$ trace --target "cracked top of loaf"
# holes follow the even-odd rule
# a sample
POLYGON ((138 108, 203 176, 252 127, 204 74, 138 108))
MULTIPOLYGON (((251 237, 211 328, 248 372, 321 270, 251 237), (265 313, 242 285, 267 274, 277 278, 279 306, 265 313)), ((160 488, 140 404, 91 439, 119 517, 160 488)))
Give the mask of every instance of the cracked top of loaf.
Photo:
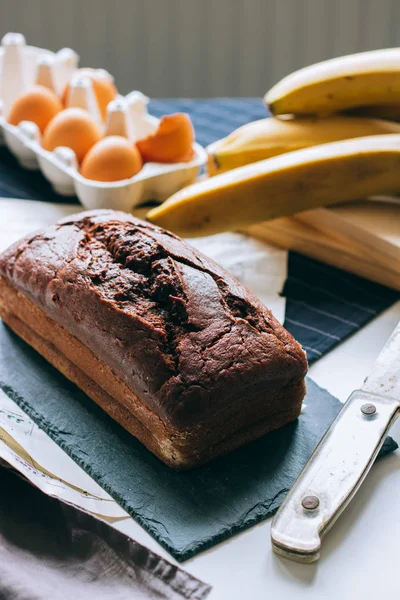
POLYGON ((98 210, 73 215, 42 231, 17 242, 0 256, 0 274, 70 333, 84 343, 122 379, 146 405, 165 421, 179 428, 196 426, 230 404, 245 403, 257 394, 264 393, 268 403, 268 393, 290 387, 303 379, 307 369, 305 354, 299 345, 257 298, 219 266, 173 234, 127 214, 110 210, 98 210))

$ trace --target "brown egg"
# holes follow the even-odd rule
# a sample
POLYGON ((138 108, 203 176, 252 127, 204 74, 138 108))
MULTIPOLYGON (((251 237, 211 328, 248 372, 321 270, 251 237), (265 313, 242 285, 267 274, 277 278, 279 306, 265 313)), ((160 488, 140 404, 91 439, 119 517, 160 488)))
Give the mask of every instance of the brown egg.
POLYGON ((42 144, 45 149, 51 151, 60 146, 65 146, 70 148, 75 152, 78 162, 81 162, 88 151, 101 139, 102 135, 100 130, 97 124, 85 110, 78 108, 68 108, 59 113, 48 125, 45 130, 43 137, 42 144))
POLYGON ((82 176, 88 179, 105 182, 112 182, 130 178, 141 170, 142 166, 142 161, 141 156, 137 148, 125 138, 121 136, 109 136, 104 138, 91 148, 82 162, 81 171, 82 176))
POLYGON ((137 146, 145 162, 157 162, 164 163, 187 162, 193 159, 193 151, 192 147, 194 140, 194 131, 192 123, 189 116, 184 113, 174 113, 176 114, 166 115, 161 118, 158 128, 154 133, 145 138, 138 140, 137 146))
POLYGON ((22 121, 29 121, 34 122, 38 127, 42 134, 47 125, 56 115, 62 111, 63 107, 61 101, 53 91, 43 86, 35 85, 18 97, 12 106, 8 118, 8 122, 13 125, 17 125, 22 121))
MULTIPOLYGON (((74 74, 74 78, 78 75, 88 77, 92 80, 93 88, 102 118, 105 119, 106 115, 107 106, 116 96, 118 92, 112 80, 104 74, 94 69, 88 68, 81 68, 74 74)), ((62 95, 62 99, 64 106, 66 106, 70 87, 68 83, 62 95)))

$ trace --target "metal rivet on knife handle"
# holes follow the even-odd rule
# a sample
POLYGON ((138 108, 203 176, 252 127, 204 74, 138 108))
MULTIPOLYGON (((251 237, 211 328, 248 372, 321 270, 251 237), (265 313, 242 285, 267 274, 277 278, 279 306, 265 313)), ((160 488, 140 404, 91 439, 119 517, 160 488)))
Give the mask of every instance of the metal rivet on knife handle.
POLYGON ((305 496, 302 500, 302 505, 304 509, 309 510, 313 510, 317 509, 319 505, 319 501, 318 497, 310 495, 311 496, 305 496))
POLYGON ((361 406, 361 412, 365 415, 367 416, 372 415, 376 413, 376 409, 375 405, 370 403, 367 403, 361 406))

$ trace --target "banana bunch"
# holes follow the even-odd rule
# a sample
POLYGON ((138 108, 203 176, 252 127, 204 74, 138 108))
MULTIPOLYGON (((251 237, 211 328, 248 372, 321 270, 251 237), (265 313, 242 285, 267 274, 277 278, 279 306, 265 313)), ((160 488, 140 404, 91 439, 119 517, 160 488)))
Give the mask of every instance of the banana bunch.
POLYGON ((249 123, 208 147, 208 174, 213 176, 176 193, 166 203, 147 214, 150 221, 186 236, 192 237, 245 227, 260 221, 291 215, 301 211, 340 202, 346 202, 374 195, 393 194, 400 192, 400 123, 394 122, 400 119, 400 48, 351 55, 316 64, 291 74, 273 87, 265 96, 265 102, 274 117, 249 123))

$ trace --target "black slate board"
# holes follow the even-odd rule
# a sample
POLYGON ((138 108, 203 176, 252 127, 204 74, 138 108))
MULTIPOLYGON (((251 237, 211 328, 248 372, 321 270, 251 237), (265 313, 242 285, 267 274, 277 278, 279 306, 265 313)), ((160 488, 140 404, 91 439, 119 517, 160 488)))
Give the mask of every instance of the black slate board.
MULTIPOLYGON (((340 409, 340 402, 309 379, 305 411, 297 421, 205 466, 186 473, 178 473, 169 469, 105 414, 83 393, 60 374, 41 357, 0 322, 0 387, 59 445, 108 492, 163 546, 178 560, 182 561, 255 524, 273 514, 277 509, 319 440, 340 409)), ((398 447, 389 437, 381 453, 386 454, 398 447)))

